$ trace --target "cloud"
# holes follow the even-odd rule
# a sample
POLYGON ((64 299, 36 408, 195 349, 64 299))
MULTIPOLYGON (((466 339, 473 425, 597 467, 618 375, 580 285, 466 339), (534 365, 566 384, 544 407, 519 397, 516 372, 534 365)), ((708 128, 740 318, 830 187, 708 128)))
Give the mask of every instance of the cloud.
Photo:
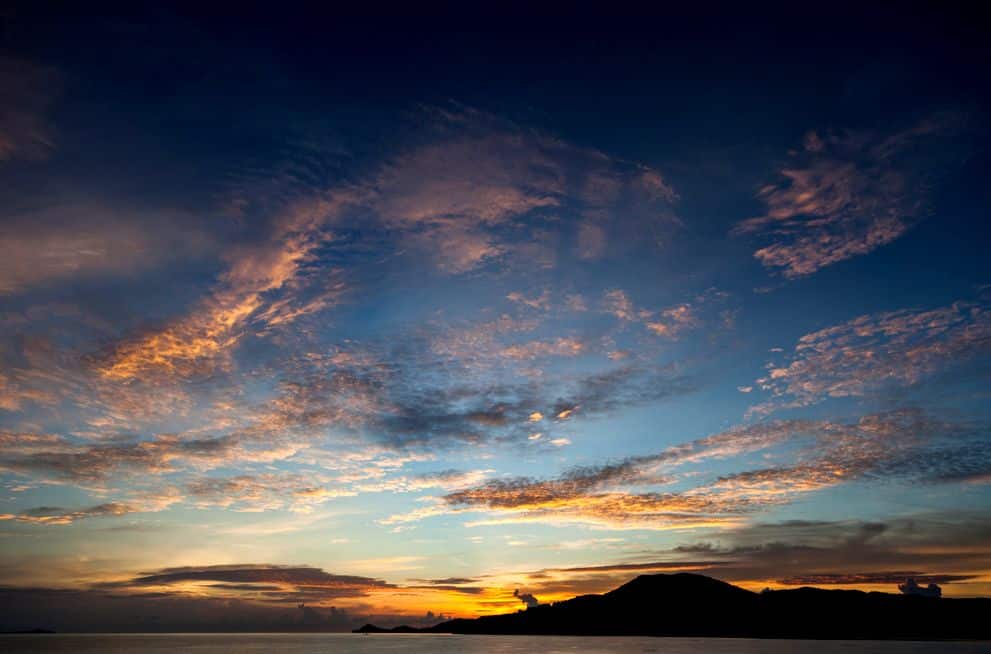
POLYGON ((512 302, 516 303, 535 310, 543 311, 549 309, 551 299, 551 295, 549 291, 545 289, 540 295, 530 298, 520 292, 515 291, 507 294, 506 298, 512 302))
POLYGON ((426 583, 432 585, 456 585, 478 583, 478 579, 463 577, 446 577, 448 578, 434 579, 422 579, 412 580, 417 582, 426 583))
POLYGON ((314 631, 347 632, 368 622, 390 626, 401 624, 428 626, 443 620, 438 614, 430 617, 420 610, 408 613, 381 611, 361 603, 361 597, 327 598, 326 603, 357 602, 354 606, 319 605, 320 599, 300 599, 291 593, 282 596, 264 584, 251 585, 256 591, 243 588, 223 588, 224 584, 200 585, 200 593, 195 595, 177 590, 158 591, 29 587, 0 587, 0 601, 8 608, 0 619, 0 629, 13 630, 45 625, 61 632, 77 633, 222 632, 310 632, 314 631))
POLYGON ((533 341, 509 346, 503 352, 504 356, 512 359, 531 360, 543 357, 555 356, 566 357, 573 357, 582 354, 585 350, 585 344, 576 338, 565 337, 552 340, 540 341, 533 341))
POLYGON ((552 411, 560 420, 576 413, 593 416, 612 412, 624 407, 637 405, 683 394, 695 390, 694 382, 682 376, 672 367, 647 367, 636 365, 627 365, 581 377, 570 385, 570 391, 559 394, 552 411))
POLYGON ((0 55, 0 87, 5 90, 0 102, 0 162, 15 158, 44 159, 54 146, 54 133, 47 115, 55 98, 55 91, 59 86, 59 75, 55 70, 26 61, 0 55))
POLYGON ((590 221, 586 221, 581 223, 578 228, 578 243, 577 247, 579 259, 597 259, 602 257, 606 250, 607 244, 607 238, 605 229, 603 226, 590 221))
POLYGON ((75 202, 65 202, 54 205, 18 211, 7 210, 3 218, 5 225, 0 231, 0 295, 18 294, 43 285, 52 285, 69 280, 84 280, 117 277, 149 270, 180 259, 185 263, 215 252, 217 236, 209 232, 205 225, 194 217, 180 211, 154 210, 139 207, 127 208, 75 202), (141 222, 134 220, 134 214, 141 214, 141 222))
POLYGON ((356 486, 362 492, 381 492, 385 491, 395 493, 414 492, 432 489, 453 490, 481 483, 493 470, 474 470, 468 471, 444 470, 442 471, 406 476, 401 476, 369 482, 362 482, 356 486))
POLYGON ((336 498, 356 495, 356 491, 340 488, 327 488, 324 475, 306 475, 285 473, 240 474, 232 477, 206 477, 189 481, 185 487, 189 499, 198 507, 219 507, 242 511, 259 511, 287 509, 297 512, 309 512, 314 506, 336 498))
POLYGON ((96 369, 104 378, 126 381, 153 373, 182 378, 206 376, 226 364, 228 355, 244 335, 251 324, 263 329, 281 325, 335 304, 343 293, 343 284, 331 276, 331 284, 324 283, 314 294, 303 296, 300 291, 310 282, 305 273, 314 262, 317 250, 332 240, 334 236, 324 228, 347 206, 357 201, 355 195, 346 190, 323 197, 311 198, 291 205, 275 223, 269 238, 259 245, 234 248, 227 254, 228 268, 221 276, 217 288, 188 314, 163 328, 133 335, 114 344, 99 358, 96 369))
POLYGON ((2 438, 12 444, 0 454, 0 470, 23 474, 47 476, 84 482, 101 481, 116 473, 150 475, 156 475, 189 467, 208 468, 236 460, 270 460, 284 456, 284 445, 272 443, 253 449, 246 447, 235 437, 225 436, 211 438, 183 439, 173 435, 160 435, 148 440, 99 444, 76 443, 57 436, 5 433, 2 438))
POLYGON ((648 227, 670 231, 679 227, 672 210, 678 196, 657 171, 612 158, 600 152, 579 148, 551 136, 475 110, 461 108, 428 110, 420 124, 429 124, 426 140, 389 159, 368 185, 376 197, 371 206, 387 229, 405 234, 405 241, 432 259, 437 269, 450 274, 463 274, 496 262, 533 267, 551 266, 557 255, 541 243, 547 234, 557 234, 561 242, 574 243, 578 258, 597 258, 629 247, 631 234, 648 227), (562 221, 564 205, 580 205, 583 219, 562 221))
POLYGON ((40 525, 66 525, 77 521, 91 518, 116 517, 137 513, 156 512, 164 510, 181 500, 182 496, 176 488, 167 486, 151 491, 132 491, 127 501, 117 502, 107 502, 93 506, 75 509, 69 509, 53 506, 43 506, 22 510, 15 514, 0 514, 0 520, 9 520, 40 525))
POLYGON ((60 525, 69 524, 78 520, 89 518, 111 516, 119 516, 132 513, 136 510, 129 505, 118 503, 106 503, 90 507, 73 510, 64 509, 60 507, 48 507, 44 506, 24 510, 16 514, 0 514, 0 520, 14 520, 38 524, 53 525, 60 525))
POLYGON ((751 499, 708 492, 684 493, 650 493, 636 494, 618 491, 625 487, 669 484, 673 479, 660 471, 709 458, 723 458, 769 447, 795 437, 797 433, 812 429, 810 425, 792 422, 734 430, 668 449, 656 454, 630 458, 607 464, 574 468, 555 479, 539 480, 524 478, 491 480, 482 485, 448 494, 442 499, 449 507, 493 512, 500 521, 586 523, 617 528, 663 529, 705 525, 734 524, 739 520, 733 515, 749 512, 762 504, 751 499))
MULTIPOLYGON (((626 292, 620 289, 613 289, 604 293, 601 306, 603 311, 610 314, 623 323, 632 323, 641 324, 650 333, 675 341, 685 333, 699 328, 711 321, 712 316, 706 315, 712 307, 722 304, 729 294, 711 287, 690 300, 658 310, 636 307, 633 301, 626 292)), ((724 311, 719 314, 724 327, 732 327, 731 321, 727 320, 728 313, 724 311)))
POLYGON ((902 584, 898 585, 898 589, 904 594, 935 598, 941 597, 942 593, 942 589, 936 583, 929 583, 927 587, 921 587, 914 578, 909 578, 902 584))
MULTIPOLYGON (((674 369, 629 365, 591 374, 559 377, 554 383, 521 381, 515 366, 520 358, 502 356, 506 346, 492 345, 491 334, 484 329, 485 336, 473 336, 470 340, 482 340, 471 360, 461 359, 461 346, 452 346, 449 339, 441 338, 442 347, 427 348, 416 339, 341 351, 328 358, 307 357, 280 386, 280 394, 257 412, 254 430, 260 435, 273 432, 303 432, 301 439, 317 440, 330 427, 393 448, 445 448, 460 442, 478 443, 525 442, 533 432, 531 420, 535 414, 597 417, 626 407, 671 397, 694 390, 694 384, 674 369), (493 366, 499 372, 508 361, 506 382, 492 376, 476 376, 477 366, 488 365, 488 347, 495 351, 493 366)), ((552 341, 553 349, 575 350, 576 343, 552 341)), ((499 319, 499 325, 513 324, 499 319)))
POLYGON ((987 514, 949 511, 941 513, 920 513, 875 521, 793 521, 753 524, 711 535, 708 541, 677 547, 668 553, 673 557, 702 554, 720 563, 712 570, 717 577, 752 587, 804 585, 837 585, 853 587, 885 586, 890 593, 909 576, 930 583, 948 584, 948 594, 961 595, 983 594, 979 583, 991 569, 991 550, 988 546, 991 523, 987 514))
POLYGON ((913 571, 881 571, 864 573, 829 573, 790 577, 779 581, 782 585, 818 586, 827 585, 844 585, 848 586, 863 585, 896 585, 904 582, 907 578, 911 578, 920 583, 946 583, 966 581, 976 578, 977 575, 962 575, 944 574, 928 575, 913 571))
POLYGON ((531 594, 527 593, 521 593, 518 588, 514 592, 514 597, 517 597, 528 609, 535 607, 539 605, 539 601, 536 597, 531 594))
POLYGON ((798 341, 788 365, 769 366, 768 375, 756 381, 763 390, 770 391, 776 399, 754 408, 757 413, 766 413, 780 406, 807 406, 828 398, 861 396, 894 386, 907 386, 973 358, 988 354, 991 341, 991 308, 983 301, 960 302, 928 310, 904 310, 860 316, 847 322, 804 335, 798 341))
POLYGON ((757 250, 754 255, 766 267, 778 270, 787 278, 803 277, 840 261, 866 254, 898 238, 927 215, 929 193, 937 176, 943 174, 960 156, 961 146, 952 140, 963 124, 963 117, 956 114, 934 115, 904 130, 886 134, 850 131, 825 134, 808 132, 802 149, 792 153, 792 162, 780 171, 781 180, 767 185, 760 190, 758 197, 766 206, 766 214, 740 222, 733 231, 737 234, 755 234, 771 240, 771 244, 757 250))
POLYGON ((661 311, 657 320, 652 320, 646 323, 646 327, 655 334, 670 338, 674 338, 683 331, 698 324, 693 307, 687 303, 661 311))
POLYGON ((638 315, 634 310, 633 303, 627 294, 621 289, 612 289, 603 294, 603 310, 611 314, 619 320, 624 321, 633 321, 637 319, 638 315))
POLYGON ((147 572, 126 581, 113 584, 117 588, 130 587, 167 586, 189 582, 211 582, 263 584, 277 584, 299 589, 318 589, 324 597, 344 597, 365 595, 370 589, 391 587, 385 581, 368 577, 331 574, 319 568, 304 566, 283 566, 263 564, 237 564, 168 568, 147 572))
POLYGON ((618 529, 667 529, 700 526, 736 526, 743 516, 794 500, 797 496, 856 481, 944 483, 988 474, 991 469, 991 448, 980 425, 940 422, 917 410, 907 409, 865 416, 854 422, 825 421, 782 421, 737 428, 650 454, 599 465, 574 468, 555 478, 543 480, 530 478, 492 479, 482 484, 446 494, 434 505, 403 520, 420 519, 449 512, 486 512, 490 517, 472 521, 469 525, 533 522, 553 524, 587 524, 618 529), (727 459, 787 445, 793 463, 703 477, 691 488, 669 492, 632 492, 632 488, 673 484, 678 479, 670 474, 673 469, 714 459, 727 459))
POLYGON ((561 174, 550 156, 542 151, 542 138, 527 134, 506 123, 496 127, 492 119, 476 114, 477 121, 463 129, 454 128, 441 133, 439 141, 428 144, 396 157, 384 167, 375 184, 382 192, 377 207, 387 221, 400 225, 467 223, 481 225, 501 223, 515 216, 539 207, 555 206, 562 186, 561 174))
MULTIPOLYGON (((327 262, 354 242, 358 229, 386 239, 397 257, 406 246, 435 232, 481 239, 507 252, 536 237, 518 218, 558 209, 560 201, 576 199, 602 209, 619 198, 629 219, 676 226, 668 211, 676 196, 656 171, 571 146, 550 137, 475 111, 429 112, 433 125, 348 185, 315 181, 298 172, 274 171, 274 181, 234 188, 230 213, 239 221, 256 221, 245 233, 177 229, 196 220, 143 210, 138 221, 122 210, 90 210, 87 220, 69 221, 64 216, 80 212, 64 207, 11 237, 7 288, 19 291, 81 275, 115 277, 168 262, 171 252, 201 251, 190 243, 173 243, 170 234, 202 234, 202 252, 218 252, 222 267, 206 294, 177 315, 118 334, 115 324, 103 325, 87 354, 66 350, 53 333, 49 358, 13 366, 0 377, 3 410, 14 411, 70 406, 87 427, 57 449, 4 460, 7 468, 97 481, 116 471, 141 470, 155 474, 171 470, 169 461, 188 460, 205 469, 224 460, 246 460, 261 452, 290 452, 325 440, 330 429, 341 429, 356 441, 375 433, 392 447, 427 447, 446 443, 526 440, 521 417, 556 408, 554 415, 594 415, 681 391, 670 378, 653 393, 633 387, 658 381, 643 367, 621 379, 565 379, 560 388, 577 396, 549 397, 534 384, 519 382, 521 375, 536 376, 541 358, 583 356, 591 347, 579 333, 521 338, 539 324, 551 298, 547 290, 533 297, 510 293, 508 300, 530 315, 505 316, 464 330, 447 329, 403 341, 392 351, 373 352, 374 360, 325 362, 323 371, 297 364, 294 356, 273 365, 277 395, 249 405, 235 355, 246 342, 278 348, 315 336, 300 326, 302 319, 338 305, 351 289, 348 275, 327 262), (223 448, 215 457, 191 455, 193 445, 165 445, 170 436, 150 435, 198 415, 209 419, 175 440, 223 448), (616 194, 582 180, 597 175, 609 176, 616 194), (497 370, 513 383, 475 376, 481 366, 497 370), (607 398, 608 388, 585 400, 580 394, 611 383, 617 397, 607 398), (402 350, 422 346, 426 341, 436 358, 402 350), (84 440, 107 440, 117 438, 113 445, 85 445, 84 440), (286 331, 294 323, 301 334, 286 331)), ((557 215, 537 231, 570 230, 575 226, 557 215)), ((551 434, 538 446, 565 441, 551 434)), ((475 267, 472 254, 459 271, 475 267)))
POLYGON ((796 463, 735 473, 719 477, 711 487, 749 498, 788 496, 815 491, 851 481, 943 483, 965 479, 972 474, 982 474, 991 469, 991 444, 987 440, 986 427, 974 424, 944 422, 931 418, 921 411, 907 409, 865 416, 854 423, 820 421, 811 426, 815 444, 798 454, 796 463))

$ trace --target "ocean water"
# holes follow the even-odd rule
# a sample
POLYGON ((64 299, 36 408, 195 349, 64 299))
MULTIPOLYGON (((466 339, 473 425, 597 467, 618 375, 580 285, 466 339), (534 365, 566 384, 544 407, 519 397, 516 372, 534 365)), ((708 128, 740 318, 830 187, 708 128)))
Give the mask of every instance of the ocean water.
POLYGON ((201 654, 229 654, 245 652, 275 652, 293 654, 370 654, 387 653, 436 654, 474 653, 509 654, 568 654, 573 653, 630 654, 651 652, 661 654, 938 654, 991 654, 991 643, 767 640, 694 638, 502 636, 305 634, 58 634, 54 635, 0 635, 0 653, 35 652, 101 652, 123 654, 182 652, 201 654))

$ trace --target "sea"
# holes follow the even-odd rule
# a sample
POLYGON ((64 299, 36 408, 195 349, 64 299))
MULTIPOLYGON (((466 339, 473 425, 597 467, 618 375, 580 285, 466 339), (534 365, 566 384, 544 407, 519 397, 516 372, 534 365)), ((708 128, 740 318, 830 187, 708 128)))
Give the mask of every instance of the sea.
POLYGON ((487 654, 621 654, 651 653, 666 654, 919 654, 991 654, 991 642, 826 641, 687 638, 419 635, 387 634, 63 634, 33 635, 0 635, 0 653, 41 652, 78 652, 126 654, 166 653, 227 654, 250 652, 275 652, 291 654, 368 654, 391 653, 430 654, 482 653, 487 654))

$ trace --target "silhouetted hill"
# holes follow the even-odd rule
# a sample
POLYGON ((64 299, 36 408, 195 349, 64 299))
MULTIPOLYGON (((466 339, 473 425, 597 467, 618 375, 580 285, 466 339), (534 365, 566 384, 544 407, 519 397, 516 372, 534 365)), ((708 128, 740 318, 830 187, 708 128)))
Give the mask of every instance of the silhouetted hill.
MULTIPOLYGON (((991 639, 991 599, 940 599, 917 596, 810 588, 755 593, 705 576, 682 573, 669 575, 643 575, 603 595, 587 595, 510 614, 447 621, 427 629, 402 628, 406 632, 478 634, 623 635, 852 639, 991 639)), ((354 631, 368 633, 392 633, 370 624, 354 631)))

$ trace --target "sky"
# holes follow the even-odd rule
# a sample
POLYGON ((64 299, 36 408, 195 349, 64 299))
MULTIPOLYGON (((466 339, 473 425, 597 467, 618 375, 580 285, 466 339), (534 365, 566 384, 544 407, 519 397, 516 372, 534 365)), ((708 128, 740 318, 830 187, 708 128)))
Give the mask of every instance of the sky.
POLYGON ((15 2, 0 20, 0 627, 81 630, 351 629, 365 622, 418 624, 497 613, 613 588, 641 573, 695 571, 755 590, 804 586, 892 591, 908 577, 941 585, 945 596, 991 595, 991 268, 988 47, 974 16, 921 4, 808 13, 778 7, 737 15, 719 6, 631 17, 307 14, 278 7, 236 13, 128 8, 99 14, 15 2))

